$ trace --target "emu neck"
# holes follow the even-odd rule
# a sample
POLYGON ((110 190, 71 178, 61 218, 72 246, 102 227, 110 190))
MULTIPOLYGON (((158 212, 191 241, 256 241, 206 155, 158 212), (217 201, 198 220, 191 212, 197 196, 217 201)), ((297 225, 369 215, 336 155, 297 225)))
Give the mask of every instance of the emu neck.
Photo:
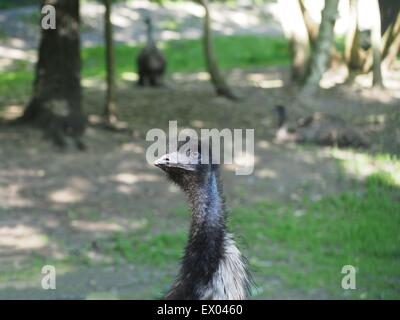
MULTIPOLYGON (((190 187, 186 190, 189 199, 189 203, 192 213, 192 231, 196 231, 199 228, 206 229, 208 228, 210 232, 215 232, 215 229, 219 229, 224 228, 225 220, 225 215, 222 196, 218 184, 218 178, 215 172, 211 172, 201 181, 197 181, 195 186, 190 187)), ((191 234, 191 236, 195 236, 195 234, 191 234)))
POLYGON ((218 177, 216 172, 210 172, 199 181, 191 181, 190 185, 186 191, 189 199, 189 204, 192 214, 192 221, 190 231, 189 240, 186 253, 196 257, 202 261, 212 261, 216 264, 209 267, 209 271, 213 272, 214 267, 217 268, 217 262, 221 257, 222 248, 224 240, 225 230, 225 217, 224 206, 220 188, 218 184, 218 177))
POLYGON ((245 266, 236 247, 226 232, 224 203, 217 172, 213 171, 201 178, 193 178, 185 185, 184 189, 188 196, 192 214, 192 222, 189 239, 182 262, 180 273, 170 293, 165 296, 169 299, 243 299, 245 295, 245 289, 247 282, 245 266))
POLYGON ((222 197, 218 185, 218 179, 215 172, 211 172, 200 181, 190 181, 188 186, 185 189, 189 199, 189 204, 192 211, 192 221, 188 243, 186 247, 180 274, 180 288, 171 296, 180 299, 185 298, 198 299, 205 294, 205 289, 217 271, 224 254, 225 226, 225 216, 222 197))
POLYGON ((146 30, 147 38, 147 42, 150 44, 154 43, 153 34, 153 28, 151 23, 150 21, 147 25, 147 32, 146 30))

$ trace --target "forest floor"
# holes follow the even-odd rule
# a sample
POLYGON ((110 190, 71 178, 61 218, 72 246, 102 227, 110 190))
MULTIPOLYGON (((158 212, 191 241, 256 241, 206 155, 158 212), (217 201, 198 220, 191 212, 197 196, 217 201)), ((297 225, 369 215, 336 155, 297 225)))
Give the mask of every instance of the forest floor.
MULTIPOLYGON (((120 81, 117 98, 119 116, 134 129, 128 133, 115 133, 92 127, 88 128, 85 138, 88 149, 85 153, 74 150, 58 151, 35 129, 0 125, 0 298, 50 298, 85 299, 108 298, 123 299, 160 297, 174 279, 185 240, 189 219, 184 197, 178 189, 167 181, 159 170, 146 162, 145 153, 150 143, 145 141, 146 132, 152 128, 168 129, 168 121, 177 119, 179 127, 208 128, 255 128, 255 172, 249 176, 236 176, 229 166, 225 167, 223 174, 228 207, 231 213, 230 225, 239 240, 239 246, 249 259, 257 287, 253 294, 256 299, 400 298, 399 232, 400 218, 400 162, 398 158, 400 142, 399 124, 400 119, 398 90, 372 90, 358 86, 340 85, 322 92, 313 99, 296 99, 297 88, 289 85, 287 68, 252 69, 228 72, 230 83, 243 100, 235 103, 216 96, 203 73, 181 74, 168 77, 167 88, 153 90, 136 88, 133 81, 120 81), (368 150, 342 150, 289 144, 279 145, 273 143, 275 128, 274 106, 279 103, 287 106, 291 120, 314 111, 323 111, 341 115, 348 123, 359 128, 372 142, 368 150), (348 264, 356 266, 359 273, 357 290, 341 290, 341 268, 348 264), (57 272, 57 290, 41 289, 41 267, 46 264, 55 265, 57 272)), ((105 91, 94 83, 86 85, 84 91, 84 109, 93 118, 102 112, 105 91)), ((4 121, 19 115, 25 102, 24 97, 17 97, 0 107, 0 116, 4 121)), ((398 71, 391 82, 400 85, 398 71)))

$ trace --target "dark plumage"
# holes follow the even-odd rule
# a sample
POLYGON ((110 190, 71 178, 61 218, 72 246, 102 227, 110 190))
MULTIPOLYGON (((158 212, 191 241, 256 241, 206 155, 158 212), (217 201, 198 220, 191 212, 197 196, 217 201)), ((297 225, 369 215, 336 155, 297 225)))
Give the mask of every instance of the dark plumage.
POLYGON ((155 165, 165 171, 169 179, 178 185, 186 193, 192 214, 192 220, 188 240, 179 274, 174 284, 165 297, 167 299, 245 299, 249 292, 250 282, 245 260, 237 248, 231 236, 227 231, 226 224, 226 214, 218 165, 201 163, 202 157, 200 148, 196 144, 194 149, 184 151, 182 145, 177 151, 165 155, 156 161, 155 165))
POLYGON ((275 141, 279 143, 290 142, 308 143, 326 146, 351 147, 368 147, 368 141, 358 129, 349 126, 341 117, 325 113, 318 112, 306 117, 298 119, 295 125, 291 127, 287 125, 286 107, 279 105, 275 107, 275 112, 277 113, 278 125, 278 129, 276 133, 275 141))
POLYGON ((159 86, 163 84, 163 76, 165 72, 166 68, 166 61, 161 51, 157 47, 153 37, 152 23, 150 18, 148 16, 145 20, 147 27, 147 41, 146 46, 142 49, 137 58, 137 67, 139 76, 138 85, 142 86, 146 85, 155 86, 159 86))

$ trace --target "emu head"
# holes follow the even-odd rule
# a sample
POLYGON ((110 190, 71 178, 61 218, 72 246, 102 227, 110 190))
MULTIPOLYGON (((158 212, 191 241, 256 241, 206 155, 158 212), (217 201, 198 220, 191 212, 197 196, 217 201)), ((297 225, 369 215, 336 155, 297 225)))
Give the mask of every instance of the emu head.
POLYGON ((212 158, 210 150, 207 152, 201 152, 201 142, 190 139, 179 143, 176 151, 173 151, 162 156, 154 162, 154 165, 160 168, 166 173, 168 178, 180 186, 184 190, 194 187, 200 183, 204 182, 207 177, 209 177, 210 173, 214 172, 218 170, 218 165, 212 163, 212 158))
POLYGON ((149 27, 151 27, 152 23, 152 21, 150 15, 146 15, 144 18, 144 23, 149 27))

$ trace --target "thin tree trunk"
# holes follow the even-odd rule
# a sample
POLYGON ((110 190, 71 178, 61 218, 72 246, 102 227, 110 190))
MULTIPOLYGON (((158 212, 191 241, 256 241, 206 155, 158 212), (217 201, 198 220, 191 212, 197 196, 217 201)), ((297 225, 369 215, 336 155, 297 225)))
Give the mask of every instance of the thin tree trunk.
POLYGON ((382 59, 383 59, 382 63, 385 67, 385 68, 389 69, 394 61, 395 61, 398 54, 400 50, 400 14, 399 12, 395 21, 390 28, 390 37, 388 34, 387 39, 388 40, 383 40, 384 44, 384 48, 382 54, 382 59))
POLYGON ((350 24, 346 37, 345 50, 345 60, 350 72, 357 70, 359 70, 362 64, 360 48, 360 44, 358 22, 358 8, 357 10, 358 0, 349 0, 350 10, 350 18, 349 16, 350 24))
POLYGON ((42 29, 35 74, 32 97, 26 108, 21 120, 36 125, 44 130, 47 137, 51 138, 58 146, 62 147, 66 146, 66 138, 71 137, 79 148, 83 150, 84 146, 80 139, 85 130, 86 122, 81 109, 80 69, 81 65, 80 55, 79 12, 79 0, 42 0, 41 6, 49 4, 54 6, 56 10, 56 29, 42 29))
POLYGON ((400 11, 400 1, 398 0, 379 0, 379 5, 381 20, 381 31, 386 31, 389 27, 396 19, 400 11))
POLYGON ((325 6, 322 12, 321 23, 314 51, 311 58, 310 67, 310 72, 302 89, 302 93, 306 95, 310 95, 314 94, 318 87, 322 77, 327 68, 328 62, 330 55, 330 49, 332 46, 334 39, 334 27, 337 15, 338 0, 325 1, 325 6))
POLYGON ((304 20, 303 20, 300 6, 301 0, 296 1, 288 0, 280 0, 279 2, 282 12, 284 12, 281 23, 286 36, 289 39, 292 64, 291 67, 291 79, 300 83, 304 81, 307 71, 310 55, 310 37, 304 20))
POLYGON ((383 87, 383 82, 381 68, 382 57, 381 54, 382 47, 381 38, 381 24, 379 6, 378 0, 373 0, 374 7, 372 11, 373 18, 373 22, 371 34, 371 40, 373 55, 373 86, 383 87))
MULTIPOLYGON (((382 46, 381 44, 382 50, 381 58, 383 63, 386 67, 390 66, 390 61, 396 60, 395 59, 399 50, 400 40, 400 12, 396 18, 387 28, 382 38, 382 46)), ((361 70, 365 73, 370 72, 373 66, 373 49, 368 50, 368 51, 361 70)))
POLYGON ((301 1, 299 0, 298 4, 295 2, 293 2, 292 7, 293 12, 299 17, 299 23, 295 25, 292 25, 291 38, 290 44, 291 48, 292 60, 292 80, 299 82, 303 82, 305 78, 307 71, 310 55, 310 40, 311 38, 307 30, 307 24, 300 23, 301 12, 300 5, 301 1))
MULTIPOLYGON (((304 0, 299 0, 299 2, 302 14, 307 30, 309 36, 310 44, 312 48, 315 48, 315 44, 318 36, 319 30, 319 24, 314 21, 310 15, 304 3, 304 0)), ((337 65, 340 64, 343 59, 342 55, 336 48, 334 42, 332 46, 330 49, 330 56, 331 66, 337 65)))
POLYGON ((107 73, 106 76, 106 98, 105 109, 104 111, 106 123, 110 124, 114 124, 117 120, 116 113, 115 92, 114 69, 114 56, 112 26, 111 20, 112 0, 104 0, 105 7, 104 26, 105 33, 106 53, 106 69, 107 73))
POLYGON ((217 94, 228 98, 234 100, 238 99, 237 98, 230 89, 227 84, 219 69, 214 53, 212 38, 211 23, 210 13, 208 5, 208 0, 197 0, 203 7, 205 11, 203 27, 203 46, 207 69, 209 73, 217 94))
POLYGON ((304 0, 299 0, 299 3, 304 21, 305 25, 306 26, 310 41, 312 46, 314 46, 318 35, 319 27, 317 23, 312 19, 304 3, 304 0))

